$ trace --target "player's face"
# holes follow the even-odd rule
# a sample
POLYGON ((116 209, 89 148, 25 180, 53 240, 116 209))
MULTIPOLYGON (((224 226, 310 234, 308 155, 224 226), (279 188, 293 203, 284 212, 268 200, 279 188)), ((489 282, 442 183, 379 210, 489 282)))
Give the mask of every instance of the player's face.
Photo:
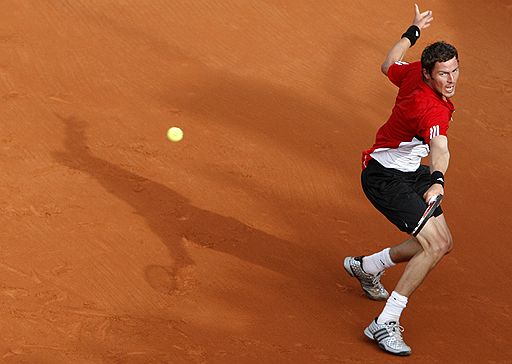
POLYGON ((456 86, 459 75, 459 62, 455 57, 445 62, 436 62, 435 66, 430 75, 426 72, 424 72, 427 84, 445 98, 450 98, 455 94, 456 86))

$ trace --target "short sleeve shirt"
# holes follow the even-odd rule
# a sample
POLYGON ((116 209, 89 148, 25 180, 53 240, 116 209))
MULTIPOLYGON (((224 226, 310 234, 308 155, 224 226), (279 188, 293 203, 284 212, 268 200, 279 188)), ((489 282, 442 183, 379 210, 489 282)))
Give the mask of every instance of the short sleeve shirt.
POLYGON ((419 168, 422 158, 429 154, 429 144, 432 138, 441 135, 447 136, 448 128, 455 108, 449 99, 445 99, 423 81, 421 63, 417 62, 411 63, 397 62, 390 67, 387 74, 390 81, 399 88, 392 112, 386 123, 377 131, 375 143, 371 148, 363 152, 363 170, 367 165, 370 159, 374 159, 387 168, 392 168, 407 172, 415 171, 419 168))

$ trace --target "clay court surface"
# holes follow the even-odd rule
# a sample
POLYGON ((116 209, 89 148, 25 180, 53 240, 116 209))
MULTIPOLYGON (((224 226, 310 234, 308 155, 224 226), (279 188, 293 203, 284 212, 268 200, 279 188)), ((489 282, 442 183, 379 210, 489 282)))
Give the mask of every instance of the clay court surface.
MULTIPOLYGON (((510 220, 512 56, 508 43, 512 32, 512 1, 425 1, 419 7, 433 10, 435 19, 405 60, 416 60, 425 45, 441 38, 456 45, 460 51, 461 77, 454 103, 457 109, 449 132, 451 159, 443 205, 456 245, 412 297, 402 319, 405 338, 414 351, 408 360, 387 355, 366 339, 361 331, 384 306, 364 298, 357 284, 341 269, 344 256, 370 253, 406 238, 372 207, 359 188, 360 153, 373 143, 375 130, 387 119, 397 91, 378 69, 387 52, 413 19, 413 1, 236 1, 92 0, 62 1, 3 0, 0 6, 0 239, 0 363, 339 363, 512 363, 511 253, 510 220), (182 143, 170 143, 164 136, 170 126, 180 126, 186 134, 182 143)), ((404 267, 399 265, 384 275, 383 283, 391 290, 404 267)))

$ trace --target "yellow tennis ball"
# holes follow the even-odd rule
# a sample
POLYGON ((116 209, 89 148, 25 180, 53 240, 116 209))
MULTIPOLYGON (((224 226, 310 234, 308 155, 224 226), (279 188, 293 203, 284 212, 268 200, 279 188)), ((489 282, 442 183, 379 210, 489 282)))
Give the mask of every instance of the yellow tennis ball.
POLYGON ((174 142, 178 142, 182 140, 183 138, 183 131, 178 127, 172 127, 168 129, 167 133, 167 137, 170 141, 174 142))

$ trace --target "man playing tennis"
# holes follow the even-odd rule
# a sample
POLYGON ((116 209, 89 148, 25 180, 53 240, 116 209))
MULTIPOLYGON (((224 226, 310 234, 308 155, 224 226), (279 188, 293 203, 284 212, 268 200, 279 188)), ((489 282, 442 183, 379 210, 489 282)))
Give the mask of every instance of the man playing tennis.
POLYGON ((448 149, 447 132, 454 108, 450 98, 454 95, 459 74, 458 52, 454 47, 444 42, 437 42, 425 47, 420 62, 408 63, 402 61, 408 49, 415 44, 420 35, 420 30, 429 27, 433 19, 431 11, 421 12, 416 4, 414 22, 389 52, 380 70, 399 88, 394 108, 387 122, 378 130, 374 146, 363 152, 361 181, 364 193, 374 206, 402 231, 411 234, 409 239, 399 244, 368 256, 346 257, 343 266, 349 274, 358 279, 366 295, 373 300, 388 300, 380 315, 364 329, 365 335, 376 342, 381 349, 396 355, 410 355, 411 349, 404 341, 399 320, 410 296, 444 255, 452 249, 452 237, 440 206, 429 206, 433 213, 422 225, 420 221, 428 206, 428 202, 437 197, 439 203, 444 191, 444 175, 448 167, 450 154, 448 149), (402 262, 408 263, 394 291, 389 295, 381 283, 380 278, 385 269, 402 262), (430 154, 430 167, 421 165, 421 159, 430 154))

